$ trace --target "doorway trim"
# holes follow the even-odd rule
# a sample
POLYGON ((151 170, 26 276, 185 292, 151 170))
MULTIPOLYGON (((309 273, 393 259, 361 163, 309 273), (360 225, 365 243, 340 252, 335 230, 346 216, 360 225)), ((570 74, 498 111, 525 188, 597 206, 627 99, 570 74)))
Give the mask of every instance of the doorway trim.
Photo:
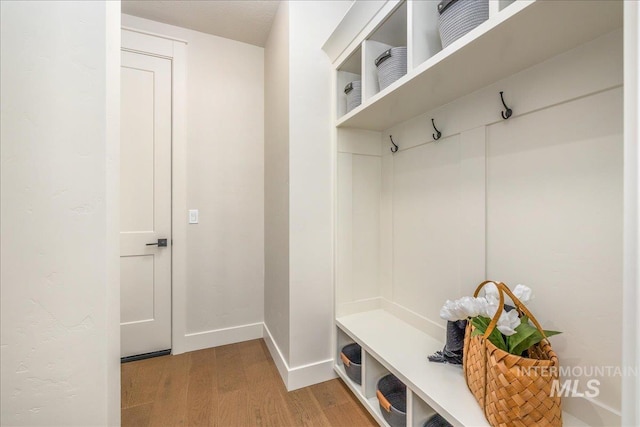
POLYGON ((171 107, 172 115, 172 134, 171 150, 172 162, 171 185, 172 199, 171 208, 172 246, 171 321, 172 354, 179 354, 185 352, 186 318, 186 284, 187 280, 186 255, 187 230, 186 226, 187 204, 187 172, 186 163, 187 157, 186 144, 187 140, 186 107, 187 68, 186 63, 187 45, 186 41, 150 33, 126 27, 121 27, 121 49, 166 58, 172 61, 172 103, 171 107))

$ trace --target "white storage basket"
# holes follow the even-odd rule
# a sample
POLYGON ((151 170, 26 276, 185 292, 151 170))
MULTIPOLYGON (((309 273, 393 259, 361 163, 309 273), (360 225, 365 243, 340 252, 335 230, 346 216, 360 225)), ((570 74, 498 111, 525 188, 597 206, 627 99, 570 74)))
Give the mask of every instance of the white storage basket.
POLYGON ((394 47, 382 53, 375 61, 378 73, 378 79, 380 90, 382 90, 403 76, 407 73, 407 47, 394 47))
POLYGON ((484 22, 489 18, 489 0, 443 0, 438 4, 439 18, 439 30, 443 49, 484 22))
POLYGON ((361 104, 361 81, 354 81, 347 84, 344 89, 344 93, 346 94, 346 114, 352 110, 361 104))

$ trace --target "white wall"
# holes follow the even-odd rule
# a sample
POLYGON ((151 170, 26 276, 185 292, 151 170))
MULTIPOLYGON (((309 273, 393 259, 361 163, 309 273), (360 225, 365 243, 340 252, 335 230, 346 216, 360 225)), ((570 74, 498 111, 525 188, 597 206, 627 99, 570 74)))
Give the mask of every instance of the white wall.
POLYGON ((265 146, 264 151, 265 173, 264 181, 265 213, 264 219, 265 235, 264 259, 265 263, 264 321, 271 338, 267 342, 273 341, 274 360, 278 361, 280 371, 284 372, 289 362, 290 307, 289 283, 289 124, 289 2, 281 2, 264 49, 265 71, 264 79, 265 83, 265 146))
POLYGON ((265 288, 265 321, 268 331, 267 342, 287 387, 292 389, 328 379, 333 376, 331 359, 332 315, 332 201, 333 197, 331 131, 331 64, 321 48, 332 30, 349 7, 351 2, 307 2, 291 1, 281 3, 265 49, 266 120, 265 169, 265 242, 266 277, 265 288))
POLYGON ((119 2, 1 2, 1 79, 2 101, 1 130, 1 302, 1 364, 0 423, 4 425, 119 425, 119 296, 117 198, 119 111, 119 2))
POLYGON ((186 344, 184 351, 262 336, 264 264, 264 224, 263 220, 264 192, 264 111, 263 48, 123 14, 122 23, 124 27, 134 28, 181 39, 187 41, 187 201, 189 209, 199 209, 199 224, 187 227, 186 344))
POLYGON ((290 4, 290 167, 290 282, 291 342, 290 365, 296 367, 331 359, 333 296, 332 202, 333 198, 331 92, 332 68, 329 59, 321 48, 350 5, 349 1, 326 1, 318 2, 294 1, 290 4))

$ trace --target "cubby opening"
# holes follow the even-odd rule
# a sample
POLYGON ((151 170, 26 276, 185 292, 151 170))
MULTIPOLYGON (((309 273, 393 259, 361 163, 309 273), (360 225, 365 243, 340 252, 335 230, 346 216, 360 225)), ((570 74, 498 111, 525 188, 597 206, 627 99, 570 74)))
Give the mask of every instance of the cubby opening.
POLYGON ((365 397, 369 400, 373 399, 374 406, 378 406, 378 403, 376 395, 377 383, 382 377, 391 373, 384 366, 371 355, 365 352, 363 356, 364 374, 363 382, 365 385, 365 397))
POLYGON ((489 19, 493 18, 510 5, 514 3, 516 1, 514 0, 489 0, 489 19))
MULTIPOLYGON (((371 355, 365 352, 363 355, 363 365, 364 369, 363 376, 363 381, 365 397, 373 411, 377 413, 379 420, 383 419, 378 399, 376 395, 378 381, 383 377, 391 373, 384 366, 371 355)), ((386 422, 384 425, 387 426, 386 422)))
POLYGON ((408 26, 409 41, 408 52, 408 70, 410 71, 443 49, 438 28, 439 14, 437 7, 439 2, 423 1, 414 1, 409 3, 408 12, 408 26))
POLYGON ((375 63, 377 58, 383 53, 388 50, 395 47, 407 47, 407 3, 403 2, 385 21, 383 21, 363 44, 363 71, 364 75, 363 84, 363 102, 380 92, 380 87, 378 79, 378 70, 375 63))
MULTIPOLYGON (((361 376, 361 384, 359 384, 350 377, 341 357, 341 353, 344 347, 355 342, 351 337, 339 328, 336 328, 336 343, 335 366, 334 368, 346 384, 350 387, 353 392, 362 396, 363 392, 364 363, 361 364, 362 369, 361 376)), ((362 358, 364 358, 364 350, 362 350, 362 358)))
POLYGON ((499 2, 499 10, 501 11, 513 3, 514 3, 515 0, 498 0, 499 2))
POLYGON ((433 409, 417 395, 409 390, 408 389, 407 404, 407 414, 411 413, 411 425, 407 427, 423 427, 426 421, 434 415, 436 414, 436 411, 433 409))
MULTIPOLYGON (((337 119, 347 114, 347 96, 345 92, 345 87, 350 83, 360 81, 362 85, 362 51, 360 47, 358 47, 349 58, 348 58, 337 68, 337 88, 336 86, 337 94, 337 104, 336 108, 337 114, 337 119)), ((362 104, 362 92, 360 98, 362 104)))

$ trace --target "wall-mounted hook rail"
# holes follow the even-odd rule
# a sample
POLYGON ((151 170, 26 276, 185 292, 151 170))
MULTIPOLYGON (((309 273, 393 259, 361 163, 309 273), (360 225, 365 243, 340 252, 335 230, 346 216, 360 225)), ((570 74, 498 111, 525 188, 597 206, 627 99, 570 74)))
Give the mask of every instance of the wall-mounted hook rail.
POLYGON ((392 135, 389 135, 391 143, 393 144, 393 147, 390 148, 390 150, 392 153, 396 153, 397 152, 399 148, 397 144, 393 141, 392 135))
POLYGON ((432 121, 432 125, 434 129, 437 132, 434 134, 432 134, 434 141, 436 141, 440 139, 442 135, 442 133, 436 128, 435 123, 433 118, 430 120, 432 121))
POLYGON ((505 107, 506 111, 502 111, 501 114, 502 118, 506 120, 507 119, 511 117, 513 113, 512 109, 509 108, 506 104, 504 100, 503 91, 501 91, 500 94, 503 105, 505 107))

